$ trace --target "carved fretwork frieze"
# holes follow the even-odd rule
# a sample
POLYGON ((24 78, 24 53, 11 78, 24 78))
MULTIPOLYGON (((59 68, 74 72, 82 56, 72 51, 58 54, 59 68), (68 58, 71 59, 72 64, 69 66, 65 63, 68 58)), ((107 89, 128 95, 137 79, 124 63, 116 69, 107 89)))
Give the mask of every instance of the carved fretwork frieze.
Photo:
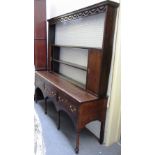
POLYGON ((100 5, 93 6, 85 9, 80 9, 80 10, 69 13, 62 16, 60 16, 53 18, 49 20, 50 22, 50 24, 55 24, 61 22, 65 22, 74 20, 85 17, 94 15, 105 12, 106 10, 106 5, 102 4, 98 4, 100 5))

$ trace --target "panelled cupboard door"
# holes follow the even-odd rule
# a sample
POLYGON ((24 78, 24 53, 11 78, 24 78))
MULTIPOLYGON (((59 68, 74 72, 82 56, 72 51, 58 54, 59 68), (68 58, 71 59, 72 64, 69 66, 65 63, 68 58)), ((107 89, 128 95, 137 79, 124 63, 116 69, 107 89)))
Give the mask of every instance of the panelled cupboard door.
POLYGON ((47 63, 46 54, 47 56, 46 51, 46 40, 35 40, 34 43, 34 57, 35 69, 38 70, 45 70, 46 68, 47 63))
POLYGON ((46 0, 34 0, 34 39, 46 39, 46 0))
POLYGON ((35 70, 45 70, 47 65, 47 53, 46 32, 46 0, 34 0, 34 60, 35 70))

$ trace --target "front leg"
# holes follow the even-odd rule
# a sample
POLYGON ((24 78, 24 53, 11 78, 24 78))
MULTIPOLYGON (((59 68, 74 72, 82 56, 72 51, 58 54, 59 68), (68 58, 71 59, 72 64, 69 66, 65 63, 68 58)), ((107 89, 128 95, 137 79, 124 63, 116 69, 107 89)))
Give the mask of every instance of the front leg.
POLYGON ((60 127, 60 111, 58 111, 58 121, 57 128, 59 131, 60 127))
POLYGON ((35 103, 37 103, 37 97, 35 93, 34 98, 35 103))
POLYGON ((35 91, 34 98, 35 103, 37 103, 38 99, 37 93, 35 91))
POLYGON ((45 114, 47 114, 47 101, 48 97, 46 97, 44 98, 45 106, 45 114))
POLYGON ((104 134, 104 121, 101 122, 100 133, 100 139, 99 140, 100 144, 103 144, 104 134))
POLYGON ((81 132, 77 131, 76 136, 76 146, 75 151, 77 155, 79 152, 79 139, 80 133, 81 132))

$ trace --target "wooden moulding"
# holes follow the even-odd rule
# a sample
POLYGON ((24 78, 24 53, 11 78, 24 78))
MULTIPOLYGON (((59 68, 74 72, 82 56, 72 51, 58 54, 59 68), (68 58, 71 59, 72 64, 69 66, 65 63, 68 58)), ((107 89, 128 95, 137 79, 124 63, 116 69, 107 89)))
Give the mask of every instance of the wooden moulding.
POLYGON ((120 4, 115 2, 109 1, 104 1, 99 3, 98 3, 85 8, 80 9, 66 14, 55 17, 48 20, 48 21, 50 25, 62 22, 65 22, 78 19, 81 18, 82 18, 94 15, 105 12, 106 10, 106 5, 109 5, 113 7, 118 7, 119 5, 120 4))

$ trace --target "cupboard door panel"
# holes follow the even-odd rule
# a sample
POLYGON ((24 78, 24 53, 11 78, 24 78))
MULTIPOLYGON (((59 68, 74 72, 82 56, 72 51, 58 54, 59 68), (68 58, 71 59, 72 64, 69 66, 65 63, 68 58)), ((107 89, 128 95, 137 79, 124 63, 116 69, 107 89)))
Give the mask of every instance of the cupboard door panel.
POLYGON ((34 43, 34 49, 35 47, 34 52, 34 57, 35 69, 38 70, 45 70, 46 68, 47 63, 46 52, 46 40, 35 40, 34 43))
POLYGON ((37 39, 46 39, 46 0, 34 0, 34 38, 37 39))

